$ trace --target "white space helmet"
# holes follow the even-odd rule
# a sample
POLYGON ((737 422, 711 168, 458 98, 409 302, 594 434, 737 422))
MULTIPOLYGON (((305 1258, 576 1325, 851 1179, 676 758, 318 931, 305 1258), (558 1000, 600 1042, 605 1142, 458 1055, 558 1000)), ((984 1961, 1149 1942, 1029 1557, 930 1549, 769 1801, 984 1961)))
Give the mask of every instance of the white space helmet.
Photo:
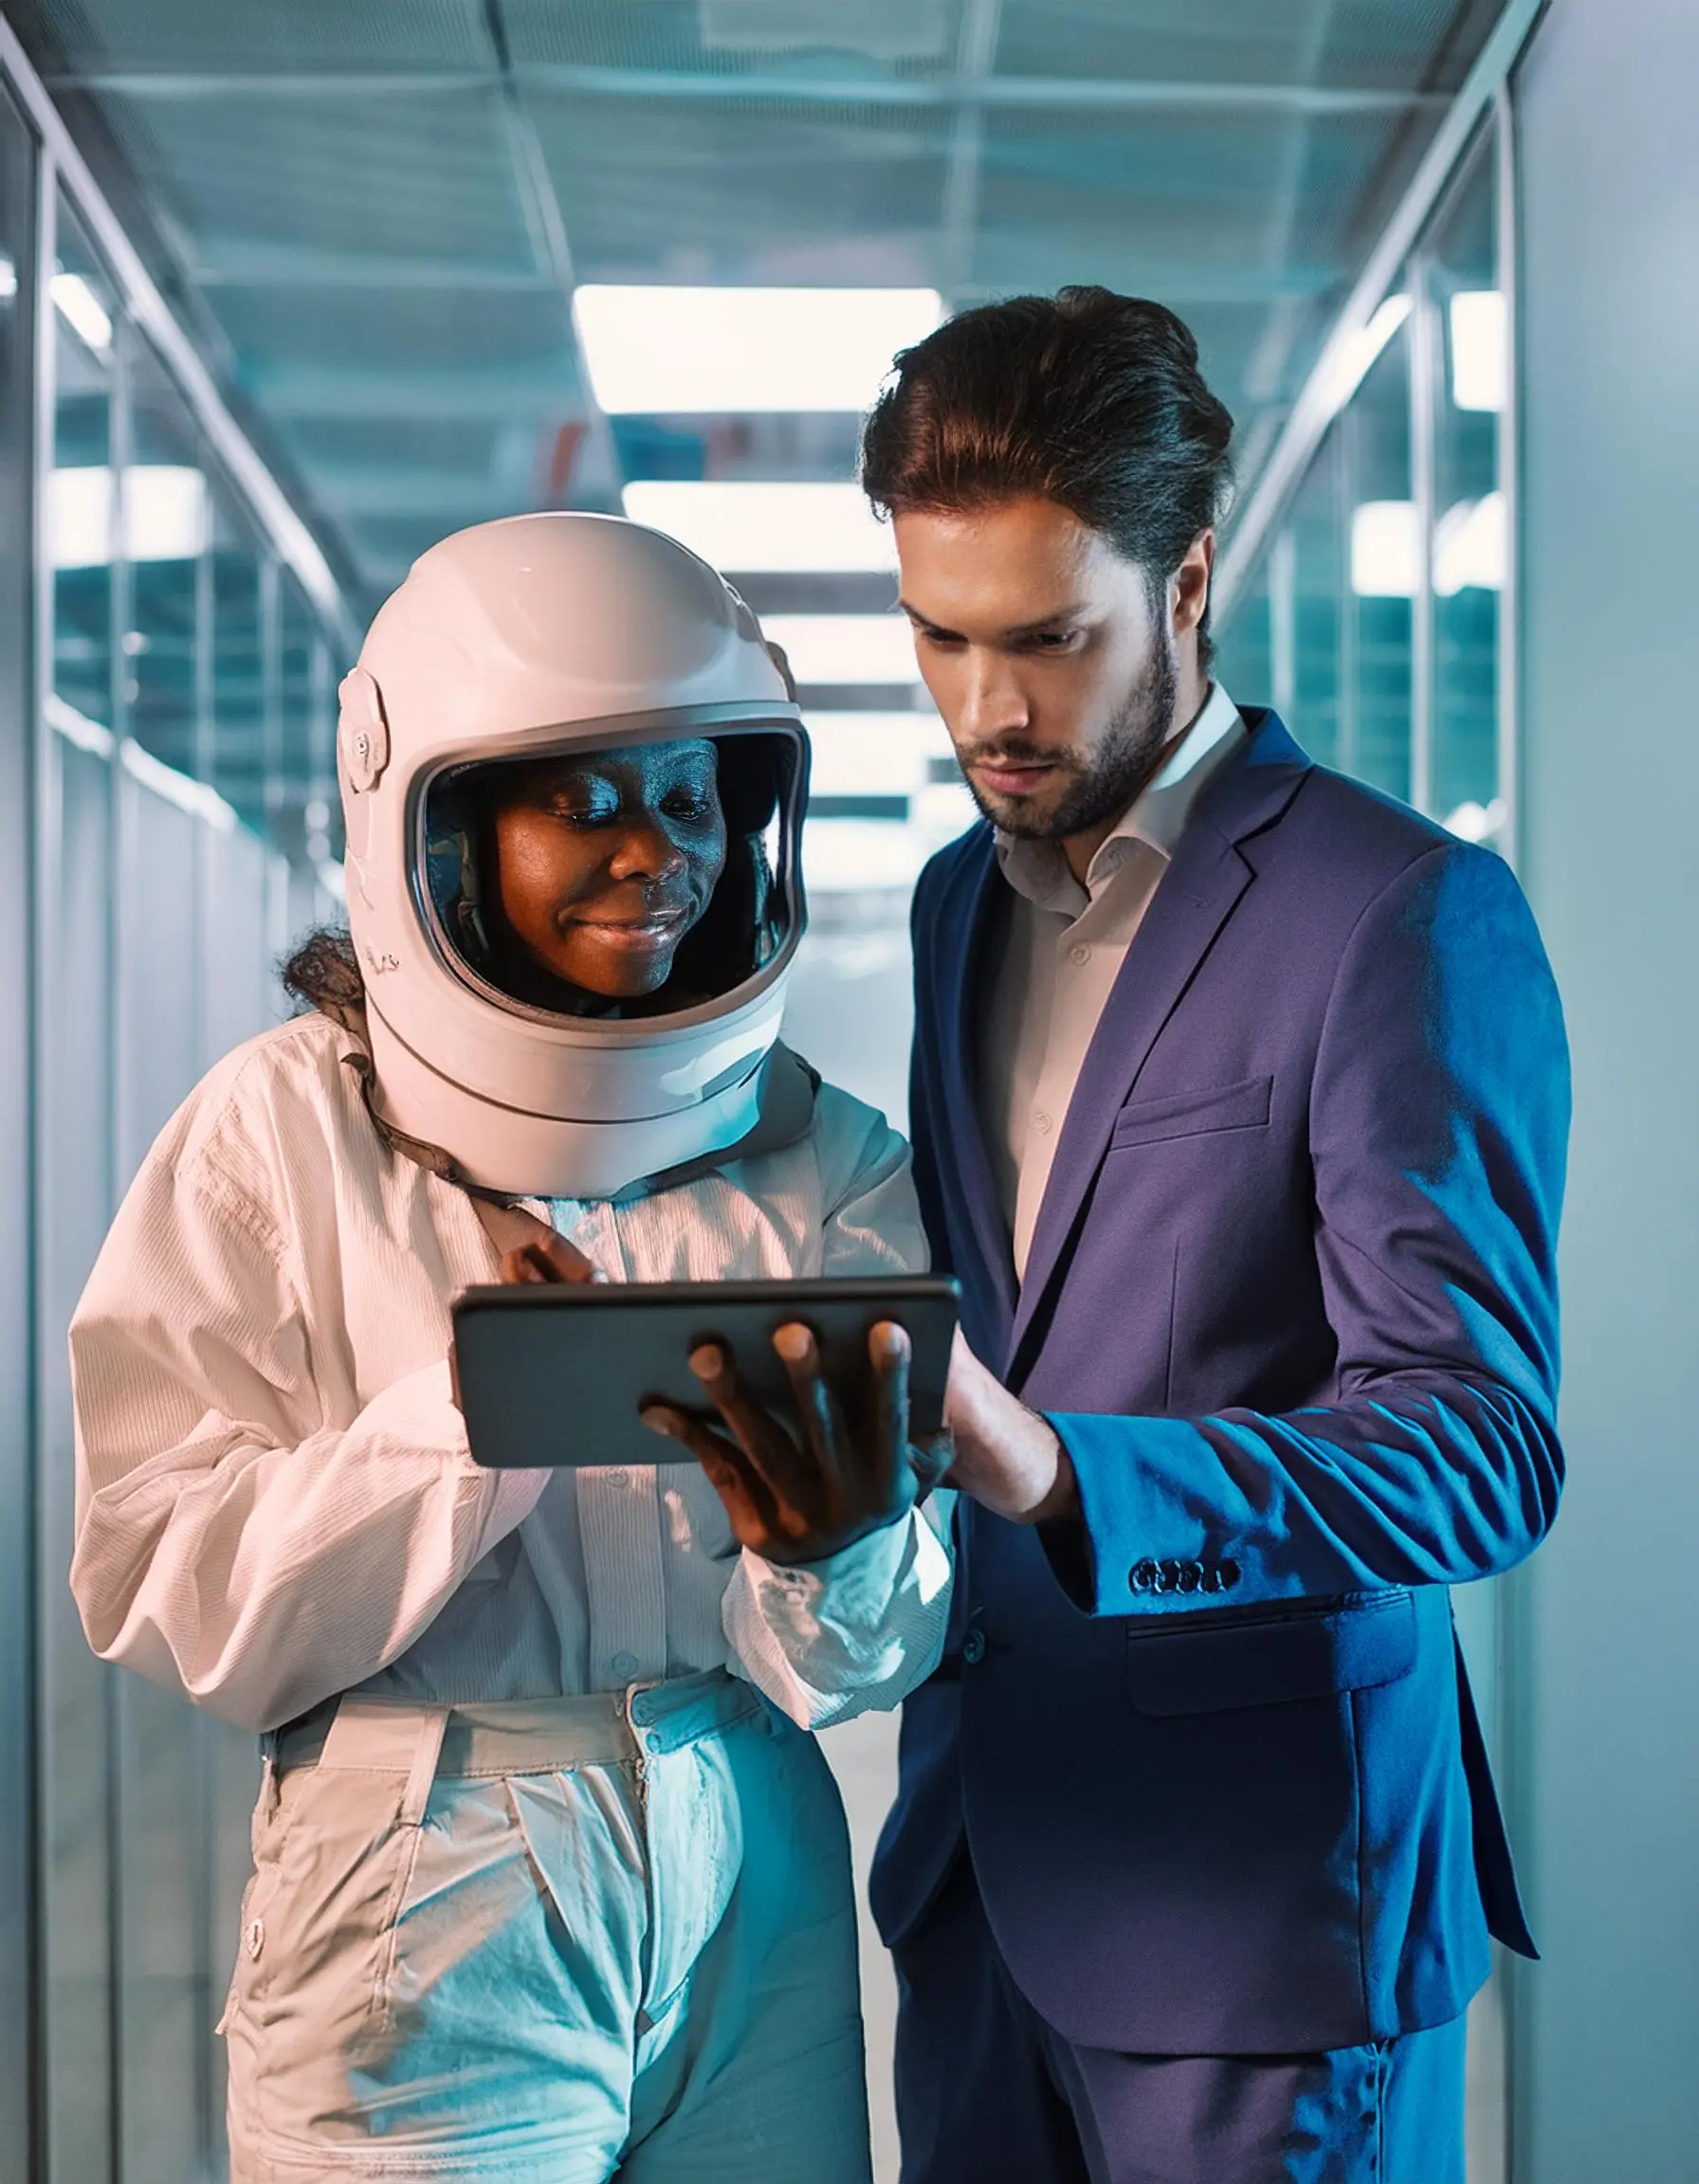
POLYGON ((714 570, 671 538, 614 517, 546 512, 481 524, 449 537, 422 555, 377 615, 341 692, 338 765, 346 820, 349 923, 365 982, 378 1112, 401 1133, 446 1152, 467 1181, 506 1193, 600 1198, 740 1143, 760 1119, 763 1080, 805 915, 796 847, 806 789, 807 745, 798 711, 747 607, 714 570), (726 862, 705 910, 678 947, 670 975, 638 1011, 588 996, 584 1011, 543 1005, 507 979, 488 944, 485 894, 493 874, 480 791, 517 762, 711 740, 726 832, 726 862))

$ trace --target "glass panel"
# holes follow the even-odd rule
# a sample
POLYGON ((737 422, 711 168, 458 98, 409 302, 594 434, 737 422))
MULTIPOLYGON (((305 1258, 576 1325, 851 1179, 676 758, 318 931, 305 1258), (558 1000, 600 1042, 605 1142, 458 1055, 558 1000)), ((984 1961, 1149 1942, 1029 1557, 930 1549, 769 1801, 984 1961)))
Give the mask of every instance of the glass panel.
POLYGON ((1434 444, 1433 572, 1435 657, 1434 810, 1448 824, 1476 839, 1493 839, 1504 825, 1498 750, 1499 614, 1508 552, 1507 504, 1499 479, 1499 432, 1508 360, 1507 304, 1497 284, 1493 174, 1489 141, 1481 148, 1425 253, 1428 283, 1444 342, 1434 444))
POLYGON ((265 720, 265 679, 262 597, 265 557, 232 492, 215 476, 212 494, 210 572, 212 630, 210 666, 211 736, 209 779, 245 823, 262 833, 266 824, 265 720))
POLYGON ((129 356, 129 460, 123 471, 119 528, 128 575, 128 617, 121 638, 129 731, 147 751, 185 775, 200 775, 206 765, 206 737, 196 674, 197 628, 204 609, 202 566, 210 535, 208 482, 198 453, 198 437, 183 399, 139 339, 129 356))
POLYGON ((52 647, 44 768, 54 826, 43 846, 46 975, 41 986, 40 1253, 41 1583, 42 1827, 49 2169, 54 2184, 107 2184, 114 2136, 111 1999, 113 1974, 110 1732, 116 1679, 89 1651, 64 1577, 72 1550, 73 1453, 64 1331, 112 1212, 112 908, 104 879, 115 867, 112 520, 116 298, 64 203, 58 210, 59 302, 51 326, 55 390, 46 519, 52 590, 52 647))
POLYGON ((1346 548, 1353 609, 1355 660, 1341 652, 1342 678, 1350 677, 1346 701, 1354 711, 1354 744, 1345 762, 1358 776, 1401 798, 1411 795, 1413 608, 1420 566, 1411 455, 1410 363, 1406 332, 1401 328, 1380 353, 1336 428, 1349 493, 1350 525, 1346 548))

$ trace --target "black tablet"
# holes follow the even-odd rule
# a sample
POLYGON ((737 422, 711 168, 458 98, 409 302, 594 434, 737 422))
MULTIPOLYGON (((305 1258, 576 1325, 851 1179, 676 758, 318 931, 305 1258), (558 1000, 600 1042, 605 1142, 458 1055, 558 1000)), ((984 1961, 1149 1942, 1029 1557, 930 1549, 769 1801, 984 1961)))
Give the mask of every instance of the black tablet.
POLYGON ((917 1440, 940 1429, 959 1287, 951 1276, 919 1276, 632 1284, 533 1283, 474 1287, 464 1292, 452 1310, 460 1395, 473 1458, 491 1467, 630 1465, 677 1460, 666 1441, 641 1425, 638 1409, 650 1397, 700 1412, 706 1400, 686 1361, 690 1349, 708 1338, 730 1347, 746 1387, 785 1420, 793 1416, 789 1380, 770 1340, 774 1330, 791 1320, 813 1328, 832 1378, 865 1374, 868 1331, 884 1319, 904 1325, 914 1346, 910 1373, 911 1431, 917 1440))

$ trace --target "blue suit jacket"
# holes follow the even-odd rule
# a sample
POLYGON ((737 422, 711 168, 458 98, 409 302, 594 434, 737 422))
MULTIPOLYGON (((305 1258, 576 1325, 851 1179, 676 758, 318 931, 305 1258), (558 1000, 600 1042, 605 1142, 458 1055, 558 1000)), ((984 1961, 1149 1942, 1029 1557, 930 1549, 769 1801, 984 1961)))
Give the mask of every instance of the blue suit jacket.
POLYGON ((1355 2044, 1451 2019, 1487 1975, 1489 1932, 1532 1955, 1450 1613, 1448 1585, 1508 1569, 1544 1536, 1560 1496, 1554 1251, 1569 1105, 1561 1007, 1532 919, 1508 867, 1383 796, 1311 764, 1271 714, 1246 712, 1251 739, 1206 789, 1127 956, 1080 1074, 1018 1288, 970 1082, 984 947, 1008 901, 984 825, 931 860, 915 898, 917 1019, 912 1113, 918 1181, 938 1263, 961 1280, 966 1335, 1017 1393, 1053 1420, 1076 1467, 1085 1523, 1037 1533, 960 1504, 957 1604, 946 1659, 904 1712, 901 1790, 874 1867, 873 1904, 887 1942, 915 1929, 966 1835, 989 1920, 1016 1983, 1065 2036, 1091 2045, 1155 2053, 1306 2051, 1355 2044))

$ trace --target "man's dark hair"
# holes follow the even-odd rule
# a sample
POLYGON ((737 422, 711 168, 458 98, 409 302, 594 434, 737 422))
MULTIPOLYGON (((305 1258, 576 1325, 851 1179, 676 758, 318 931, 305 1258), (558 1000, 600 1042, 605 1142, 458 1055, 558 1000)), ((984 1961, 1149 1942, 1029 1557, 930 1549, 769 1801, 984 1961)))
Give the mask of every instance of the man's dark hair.
MULTIPOLYGON (((895 376, 867 420, 862 446, 861 483, 874 505, 888 514, 916 509, 974 510, 1027 496, 1057 501, 1147 572, 1155 594, 1178 569, 1195 539, 1222 518, 1230 492, 1233 418, 1199 374, 1196 337, 1177 316, 1158 302, 1120 296, 1098 286, 1069 286, 1052 298, 1022 296, 965 311, 896 357, 895 376)), ((1198 653, 1206 668, 1213 651, 1205 614, 1198 653)))

